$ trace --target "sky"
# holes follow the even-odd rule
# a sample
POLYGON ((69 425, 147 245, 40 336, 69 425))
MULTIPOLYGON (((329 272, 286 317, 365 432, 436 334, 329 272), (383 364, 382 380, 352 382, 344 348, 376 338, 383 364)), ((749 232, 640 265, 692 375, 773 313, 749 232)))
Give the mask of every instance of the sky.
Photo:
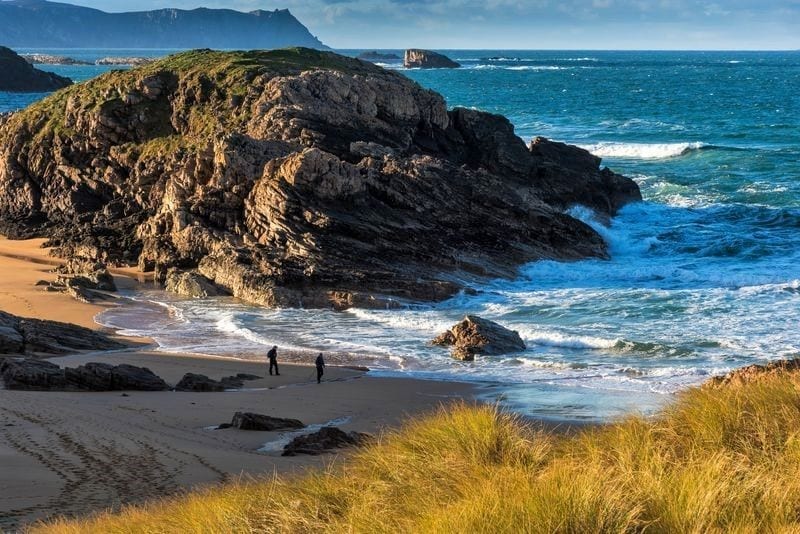
POLYGON ((347 49, 419 47, 445 49, 642 49, 746 50, 800 49, 800 0, 441 0, 93 0, 59 0, 66 2, 112 11, 146 10, 167 7, 190 9, 197 7, 226 8, 242 10, 287 8, 319 38, 333 48, 347 49))

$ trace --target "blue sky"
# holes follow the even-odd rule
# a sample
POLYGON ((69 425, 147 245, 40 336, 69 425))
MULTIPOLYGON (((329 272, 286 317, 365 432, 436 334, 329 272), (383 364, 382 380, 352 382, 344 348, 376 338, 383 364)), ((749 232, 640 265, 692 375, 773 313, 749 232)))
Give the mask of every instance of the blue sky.
POLYGON ((222 7, 241 10, 288 8, 325 43, 335 48, 392 48, 419 47, 442 48, 543 49, 800 49, 800 0, 455 0, 87 0, 61 0, 110 11, 144 10, 165 7, 190 9, 196 7, 222 7))

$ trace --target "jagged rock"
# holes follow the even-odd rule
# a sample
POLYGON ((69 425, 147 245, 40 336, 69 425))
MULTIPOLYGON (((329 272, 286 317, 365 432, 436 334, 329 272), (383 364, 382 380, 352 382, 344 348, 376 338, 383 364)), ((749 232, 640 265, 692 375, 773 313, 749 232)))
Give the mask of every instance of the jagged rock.
POLYGON ((35 69, 30 63, 10 49, 0 45, 0 91, 15 92, 45 92, 54 91, 71 85, 72 81, 67 78, 51 73, 35 69))
POLYGON ((306 427, 301 421, 295 419, 277 418, 265 415, 247 412, 236 412, 233 417, 229 426, 243 430, 266 431, 272 431, 298 429, 306 427))
POLYGON ((361 60, 373 62, 398 61, 402 59, 401 57, 395 54, 391 53, 381 53, 377 51, 368 51, 359 54, 356 57, 361 60))
POLYGON ((796 373, 800 370, 800 358, 772 361, 762 365, 755 364, 736 369, 722 376, 713 377, 704 383, 703 386, 709 388, 716 388, 737 386, 755 382, 783 374, 796 373))
POLYGON ((642 199, 635 183, 604 168, 585 152, 540 139, 528 149, 505 117, 459 108, 449 111, 443 98, 399 74, 356 59, 305 49, 248 52, 189 51, 137 69, 100 76, 69 92, 59 93, 0 122, 0 232, 13 237, 47 236, 62 256, 89 256, 110 265, 135 264, 164 283, 171 268, 197 272, 232 295, 261 305, 346 308, 399 306, 398 300, 434 301, 448 298, 462 289, 464 280, 515 276, 519 265, 538 259, 606 258, 606 243, 592 228, 564 212, 578 202, 611 216, 624 203, 642 199))
POLYGON ((42 360, 7 358, 0 360, 0 375, 6 388, 20 390, 79 391, 119 391, 124 390, 157 391, 169 390, 169 386, 160 378, 148 369, 125 364, 115 366, 103 363, 90 363, 74 368, 61 369, 58 365, 42 360))
POLYGON ((345 432, 336 427, 327 426, 322 428, 317 432, 296 437, 288 444, 284 448, 282 456, 294 456, 300 454, 317 455, 333 451, 340 448, 365 445, 372 437, 368 434, 355 432, 345 432))
POLYGON ((476 354, 496 355, 523 351, 527 347, 517 332, 510 330, 494 322, 469 314, 465 319, 437 337, 431 342, 436 345, 452 346, 452 354, 454 358, 470 361, 474 360, 476 354))
POLYGON ((4 386, 8 389, 23 390, 65 390, 67 385, 63 370, 57 365, 43 360, 23 359, 5 358, 0 360, 0 377, 3 381, 4 386))
POLYGON ((35 319, 22 318, 0 311, 0 354, 62 354, 85 350, 106 350, 120 348, 124 346, 101 333, 87 328, 65 323, 35 319))
POLYGON ((187 272, 172 268, 168 270, 166 277, 165 286, 166 290, 180 295, 197 298, 203 298, 227 294, 202 275, 194 271, 187 272))
POLYGON ((417 49, 406 49, 404 56, 404 67, 409 68, 459 68, 461 65, 444 55, 429 50, 417 49))
POLYGON ((237 389, 243 387, 244 381, 261 379, 260 376, 241 373, 234 376, 224 377, 218 381, 201 374, 190 373, 186 373, 174 388, 177 391, 214 392, 224 391, 228 389, 237 389))

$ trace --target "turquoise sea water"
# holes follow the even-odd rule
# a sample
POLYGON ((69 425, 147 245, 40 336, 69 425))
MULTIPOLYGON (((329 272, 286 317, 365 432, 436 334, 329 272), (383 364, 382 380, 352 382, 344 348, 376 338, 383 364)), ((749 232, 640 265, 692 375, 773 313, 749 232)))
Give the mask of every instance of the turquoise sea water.
MULTIPOLYGON (((577 144, 603 157, 605 165, 638 181, 646 201, 626 207, 606 228, 588 210, 576 206, 571 212, 594 226, 610 242, 611 261, 539 262, 522 267, 518 279, 490 281, 475 287, 478 295, 458 297, 440 304, 397 311, 356 310, 340 313, 315 310, 262 310, 230 300, 186 301, 147 291, 133 296, 138 303, 103 314, 101 321, 154 336, 164 348, 261 359, 267 344, 335 352, 333 359, 368 365, 379 373, 474 381, 486 385, 486 394, 525 414, 563 419, 606 419, 631 411, 652 411, 682 388, 735 367, 772 358, 800 356, 800 74, 800 53, 748 52, 445 51, 465 66, 457 70, 403 70, 398 63, 386 65, 443 94, 451 106, 466 106, 507 115, 525 141, 537 135, 577 144), (518 329, 530 348, 523 353, 465 363, 452 361, 445 350, 428 346, 426 342, 467 313, 475 313, 518 329)), ((65 75, 92 76, 96 67, 52 67, 65 75)), ((15 106, 0 92, 0 109, 15 106)), ((99 52, 96 56, 145 54, 99 52)))

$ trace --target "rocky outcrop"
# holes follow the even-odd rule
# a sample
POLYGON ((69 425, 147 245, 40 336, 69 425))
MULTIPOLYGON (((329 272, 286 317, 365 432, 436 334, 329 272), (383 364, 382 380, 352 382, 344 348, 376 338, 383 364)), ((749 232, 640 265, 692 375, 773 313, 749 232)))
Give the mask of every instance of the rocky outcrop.
POLYGON ((760 381, 766 379, 772 378, 778 375, 800 372, 800 358, 772 361, 762 365, 756 364, 743 367, 732 371, 724 375, 711 378, 703 386, 709 388, 716 388, 737 386, 760 381))
POLYGON ((564 212, 578 202, 609 216, 624 204, 641 198, 635 182, 602 168, 588 152, 540 139, 528 148, 505 117, 459 108, 448 111, 444 99, 400 74, 351 58, 304 48, 253 52, 188 51, 137 69, 109 73, 56 94, 0 121, 0 232, 13 237, 47 236, 62 256, 82 249, 109 265, 137 265, 164 283, 171 268, 199 274, 236 297, 267 306, 335 307, 396 305, 396 300, 437 301, 453 295, 471 278, 514 276, 519 265, 536 259, 606 258, 606 243, 592 228, 564 212))
POLYGON ((0 360, 0 375, 6 388, 18 390, 77 391, 119 391, 126 390, 149 391, 162 391, 170 389, 166 383, 148 369, 125 364, 115 366, 103 363, 90 363, 74 368, 61 368, 57 365, 43 360, 7 358, 0 360))
POLYGON ((143 57, 105 57, 96 60, 94 64, 104 66, 141 66, 149 64, 155 61, 155 58, 143 57))
POLYGON ((220 426, 226 428, 236 428, 241 430, 266 431, 294 430, 305 428, 305 426, 301 421, 294 419, 282 418, 278 418, 260 414, 248 412, 236 412, 234 415, 230 424, 220 426))
POLYGON ((51 73, 35 69, 30 63, 10 49, 0 45, 0 91, 13 92, 48 92, 57 90, 71 85, 72 81, 67 78, 51 73))
POLYGON ((102 333, 86 328, 70 324, 43 320, 23 318, 0 311, 0 354, 65 354, 77 351, 92 350, 106 350, 120 348, 124 346, 102 333))
POLYGON ((357 432, 345 432, 336 427, 327 426, 314 433, 298 436, 285 446, 282 456, 295 456, 300 454, 311 455, 318 455, 334 451, 341 448, 364 445, 371 440, 371 435, 357 432))
POLYGON ((30 63, 33 64, 68 65, 89 65, 90 63, 65 56, 34 53, 36 54, 21 54, 20 56, 30 63))
POLYGON ((395 54, 391 53, 381 53, 377 51, 368 51, 359 54, 356 57, 361 60, 373 62, 398 61, 402 59, 401 57, 395 54))
POLYGON ((165 290, 184 296, 196 298, 204 298, 228 294, 216 286, 201 274, 195 271, 182 271, 172 268, 167 271, 165 283, 165 290))
POLYGON ((192 373, 186 373, 176 385, 174 389, 178 391, 207 392, 219 392, 231 389, 237 389, 244 386, 244 381, 261 379, 262 377, 254 375, 240 373, 235 376, 224 377, 218 381, 210 378, 205 375, 192 373))
POLYGON ((444 55, 429 50, 417 49, 407 49, 404 54, 403 64, 405 68, 420 68, 424 69, 431 68, 459 68, 461 65, 444 55))
POLYGON ((494 322, 469 314, 465 319, 437 337, 431 342, 436 345, 451 346, 453 357, 460 360, 473 361, 476 354, 497 355, 524 351, 527 347, 517 332, 510 330, 494 322))

